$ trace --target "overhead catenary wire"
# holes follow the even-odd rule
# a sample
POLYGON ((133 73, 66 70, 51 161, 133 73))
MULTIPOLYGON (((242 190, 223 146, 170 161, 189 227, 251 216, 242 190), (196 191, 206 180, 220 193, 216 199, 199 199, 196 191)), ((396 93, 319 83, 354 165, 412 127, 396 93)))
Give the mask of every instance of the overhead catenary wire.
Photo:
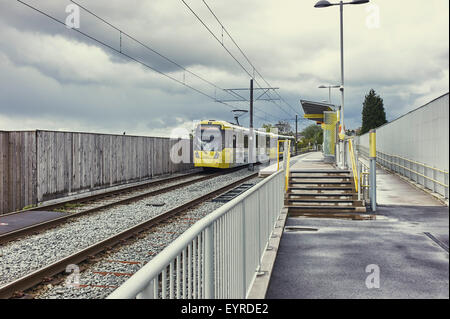
MULTIPOLYGON (((253 78, 257 86, 262 87, 256 79, 254 79, 254 74, 251 74, 242 64, 231 52, 224 44, 214 33, 199 16, 184 0, 181 0, 183 3, 189 10, 197 19, 207 30, 214 38, 224 49, 236 62, 244 71, 250 78, 253 78)), ((229 35, 230 39, 231 37, 226 29, 209 7, 210 6, 207 6, 208 8, 217 20, 221 26, 223 31, 224 31, 229 35)), ((293 115, 289 113, 280 106, 278 104, 274 103, 277 106, 284 112, 289 116, 293 115)), ((252 67, 254 71, 257 71, 254 67, 252 63, 250 61, 250 64, 252 67)), ((265 82, 270 86, 267 82, 266 80, 265 82)), ((234 39, 232 41, 235 43, 234 39)), ((240 48, 238 50, 242 51, 240 48)), ((262 77, 259 73, 259 71, 258 74, 262 77)), ((206 2, 205 5, 207 5, 206 2)))
MULTIPOLYGON (((227 34, 233 43, 238 49, 243 56, 253 69, 254 72, 256 72, 266 84, 268 86, 272 88, 272 87, 256 68, 245 53, 243 51, 225 27, 211 8, 206 2, 205 0, 202 0, 203 2, 210 12, 214 17, 221 27, 223 31, 227 34)), ((290 104, 285 101, 283 97, 275 90, 274 91, 283 102, 291 108, 294 112, 294 114, 298 114, 298 113, 290 104)), ((259 85, 256 81, 255 79, 255 82, 259 85)))
POLYGON ((152 52, 183 70, 203 81, 212 86, 220 90, 225 91, 224 89, 209 81, 197 74, 184 67, 178 63, 162 54, 155 50, 129 34, 115 26, 106 20, 85 7, 81 5, 77 2, 72 0, 68 0, 78 6, 93 16, 97 18, 111 27, 116 30, 120 32, 120 34, 128 37, 152 52))
MULTIPOLYGON (((71 28, 71 30, 76 32, 102 45, 115 52, 116 54, 121 55, 147 68, 196 92, 214 101, 222 104, 232 109, 236 109, 234 106, 219 100, 215 97, 178 79, 166 73, 161 71, 154 67, 124 52, 122 48, 118 49, 109 44, 108 44, 101 40, 84 32, 77 28, 71 28)), ((120 29, 83 6, 74 1, 70 0, 70 1, 90 14, 108 25, 114 29, 120 32, 120 36, 126 36, 162 58, 201 80, 217 89, 225 92, 229 94, 225 89, 221 88, 210 81, 207 80, 195 73, 182 66, 176 62, 153 49, 127 33, 120 29)), ((56 22, 66 26, 66 23, 53 16, 48 13, 21 0, 17 0, 18 2, 43 15, 56 22)))
MULTIPOLYGON (((118 54, 123 56, 161 75, 198 93, 212 100, 235 110, 234 106, 220 100, 215 96, 213 96, 197 88, 182 81, 166 73, 161 71, 145 62, 126 53, 122 49, 122 37, 125 36, 139 44, 146 49, 174 65, 185 72, 190 74, 218 90, 225 92, 233 96, 230 92, 207 80, 203 77, 182 66, 178 63, 157 51, 128 33, 124 31, 77 2, 78 1, 68 0, 102 22, 119 32, 120 38, 120 47, 119 49, 77 28, 72 28, 70 29, 94 41, 118 54)), ((56 22, 62 25, 66 26, 66 23, 48 13, 21 0, 16 0, 20 3, 56 22)), ((257 109, 266 115, 275 118, 276 117, 262 110, 257 109)), ((259 115, 258 118, 262 119, 259 115)))
MULTIPOLYGON (((186 72, 194 76, 204 82, 212 86, 217 89, 233 96, 233 92, 220 87, 208 80, 184 67, 178 63, 145 44, 141 41, 137 39, 133 36, 114 25, 105 19, 101 17, 89 9, 84 6, 73 0, 68 0, 78 6, 90 14, 114 29, 119 32, 122 38, 122 35, 126 36, 142 46, 165 60, 181 69, 186 72)), ((231 105, 214 97, 214 101, 221 103, 229 107, 234 108, 231 105)), ((276 117, 264 111, 260 110, 262 112, 276 119, 276 117)), ((190 85, 186 85, 187 87, 192 88, 190 85)), ((248 102, 250 100, 243 98, 248 102)), ((212 97, 208 95, 209 98, 213 98, 212 97)), ((122 53, 122 50, 119 52, 122 53)), ((176 82, 181 83, 180 81, 176 82)), ((183 80, 182 84, 184 84, 183 80)), ((228 33, 229 32, 225 30, 228 33)))

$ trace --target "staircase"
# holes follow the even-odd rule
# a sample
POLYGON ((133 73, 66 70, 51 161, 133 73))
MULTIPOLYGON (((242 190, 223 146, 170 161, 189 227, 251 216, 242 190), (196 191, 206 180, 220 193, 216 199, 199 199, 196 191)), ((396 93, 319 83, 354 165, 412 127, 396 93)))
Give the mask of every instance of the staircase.
POLYGON ((355 188, 353 177, 349 170, 291 170, 290 172, 288 189, 285 195, 285 207, 287 207, 290 216, 303 216, 314 217, 337 218, 366 219, 372 219, 372 215, 366 215, 366 208, 363 201, 359 200, 355 188))

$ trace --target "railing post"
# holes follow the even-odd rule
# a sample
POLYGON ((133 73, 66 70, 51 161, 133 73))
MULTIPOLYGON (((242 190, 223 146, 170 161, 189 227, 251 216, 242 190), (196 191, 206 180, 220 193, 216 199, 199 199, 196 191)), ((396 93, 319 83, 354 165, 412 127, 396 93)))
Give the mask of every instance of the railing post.
POLYGON ((277 163, 277 172, 279 169, 279 142, 281 141, 277 141, 277 149, 276 153, 277 163))
POLYGON ((369 134, 370 154, 369 153, 370 161, 370 195, 371 201, 372 211, 376 212, 376 133, 375 129, 371 129, 369 134))
POLYGON ((246 298, 246 273, 247 269, 246 254, 246 245, 247 241, 246 234, 246 227, 245 218, 246 220, 245 211, 245 201, 241 203, 242 207, 242 211, 241 228, 242 251, 242 285, 243 293, 241 298, 246 298))
POLYGON ((448 172, 446 175, 444 172, 443 176, 444 184, 448 186, 446 188, 444 185, 444 197, 448 199, 449 197, 449 186, 448 188, 449 182, 449 176, 448 172))
MULTIPOLYGON (((257 239, 258 261, 258 265, 256 271, 257 272, 261 271, 260 270, 260 265, 261 253, 260 255, 261 249, 260 245, 261 229, 261 213, 258 213, 257 216, 258 216, 257 233, 257 239)), ((258 207, 258 212, 261 212, 261 204, 260 200, 261 200, 260 192, 257 193, 258 207)), ((268 209, 268 207, 265 208, 268 209)))
POLYGON ((214 285, 215 281, 214 274, 214 242, 213 223, 205 229, 205 289, 205 299, 214 299, 214 285))

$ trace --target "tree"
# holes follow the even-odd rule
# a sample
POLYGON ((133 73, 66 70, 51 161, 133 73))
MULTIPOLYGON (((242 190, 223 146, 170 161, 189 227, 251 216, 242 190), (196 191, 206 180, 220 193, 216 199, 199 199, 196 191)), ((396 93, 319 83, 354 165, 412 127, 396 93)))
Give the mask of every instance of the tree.
POLYGON ((360 131, 360 135, 370 131, 370 130, 378 127, 386 123, 387 123, 386 116, 383 104, 383 99, 379 95, 378 96, 372 88, 365 97, 363 104, 362 115, 362 126, 360 131))
POLYGON ((278 121, 278 123, 274 125, 277 129, 278 127, 278 134, 285 135, 294 135, 292 131, 291 125, 286 121, 278 121))
POLYGON ((302 131, 301 134, 304 137, 300 143, 300 147, 304 147, 310 145, 314 145, 314 144, 318 145, 323 143, 323 132, 322 128, 318 125, 314 124, 311 124, 302 131))
POLYGON ((302 131, 301 134, 307 139, 313 139, 319 134, 323 131, 320 126, 315 124, 311 124, 302 131))
POLYGON ((272 124, 268 123, 269 124, 264 124, 263 123, 262 128, 264 128, 266 132, 270 132, 273 127, 274 129, 274 126, 272 124))

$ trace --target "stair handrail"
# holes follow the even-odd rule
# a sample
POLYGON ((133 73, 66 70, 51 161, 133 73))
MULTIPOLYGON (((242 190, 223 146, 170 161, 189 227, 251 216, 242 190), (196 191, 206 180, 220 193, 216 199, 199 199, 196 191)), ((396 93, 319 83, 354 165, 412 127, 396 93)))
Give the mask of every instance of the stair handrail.
POLYGON ((288 189, 289 183, 289 179, 290 161, 290 140, 287 140, 288 145, 287 150, 287 159, 285 171, 285 191, 289 190, 288 189))
POLYGON ((358 175, 356 163, 353 146, 352 139, 348 139, 349 150, 352 166, 353 176, 355 185, 355 189, 359 194, 358 179, 358 175))

